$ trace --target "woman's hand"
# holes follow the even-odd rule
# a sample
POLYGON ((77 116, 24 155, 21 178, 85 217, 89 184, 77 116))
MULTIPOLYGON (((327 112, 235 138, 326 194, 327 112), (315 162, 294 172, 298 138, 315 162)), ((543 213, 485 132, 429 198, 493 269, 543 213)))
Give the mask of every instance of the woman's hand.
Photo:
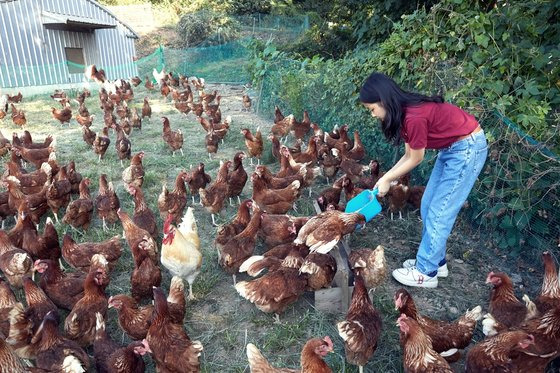
POLYGON ((374 187, 375 188, 373 189, 378 188, 378 196, 380 197, 384 197, 390 189, 390 185, 391 181, 383 177, 381 177, 377 182, 374 187))

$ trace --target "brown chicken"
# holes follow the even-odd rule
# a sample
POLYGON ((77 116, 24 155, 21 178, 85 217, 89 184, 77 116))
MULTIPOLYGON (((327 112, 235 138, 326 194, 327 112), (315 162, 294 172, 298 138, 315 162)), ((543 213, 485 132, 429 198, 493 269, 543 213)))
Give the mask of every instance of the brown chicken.
POLYGON ((268 189, 266 186, 266 181, 257 173, 253 173, 251 180, 253 183, 253 192, 252 199, 265 211, 272 214, 283 214, 294 207, 294 203, 298 196, 301 183, 299 180, 295 180, 288 186, 282 189, 268 189))
POLYGON ((396 293, 394 297, 395 307, 401 314, 405 314, 409 318, 416 320, 422 330, 430 339, 432 343, 432 348, 449 362, 457 361, 460 355, 457 350, 465 349, 470 343, 477 324, 477 320, 481 320, 481 314, 482 308, 478 306, 471 310, 469 310, 455 322, 448 322, 432 319, 419 313, 412 297, 406 290, 401 288, 396 293))
POLYGON ((301 122, 299 122, 295 121, 293 125, 291 130, 293 134, 296 139, 303 139, 311 129, 311 121, 308 112, 305 110, 303 113, 303 118, 301 122))
POLYGON ((3 156, 8 153, 8 152, 11 148, 11 144, 9 140, 6 138, 4 136, 0 130, 0 156, 3 156))
POLYGON ((488 332, 486 335, 493 335, 500 331, 517 326, 523 322, 527 316, 527 309, 526 305, 517 299, 513 290, 513 284, 507 273, 489 272, 485 283, 494 285, 490 297, 490 302, 488 310, 491 316, 483 321, 483 325, 488 332))
POLYGON ((352 199, 361 193, 364 189, 355 186, 351 179, 346 174, 343 178, 342 185, 344 189, 346 202, 350 201, 352 199))
POLYGON ((62 255, 67 263, 74 268, 85 272, 89 271, 91 263, 91 258, 96 254, 102 254, 109 263, 110 268, 114 267, 122 254, 122 246, 120 242, 120 236, 115 236, 108 240, 97 242, 90 242, 76 243, 69 234, 65 234, 63 238, 62 255))
POLYGON ((130 166, 125 169, 122 174, 122 179, 126 187, 127 186, 133 186, 140 187, 142 186, 145 173, 143 167, 142 163, 145 153, 142 151, 133 156, 130 162, 130 166))
POLYGON ((274 125, 272 125, 271 130, 270 128, 271 133, 280 138, 283 138, 289 134, 293 127, 296 120, 293 114, 288 116, 277 122, 275 121, 274 125))
POLYGON ((21 188, 19 180, 13 176, 8 176, 4 181, 8 189, 8 205, 10 212, 16 214, 23 202, 29 210, 29 215, 34 224, 39 224, 41 218, 46 212, 48 208, 46 197, 46 191, 48 187, 46 184, 40 192, 30 195, 24 195, 21 188))
POLYGON ((101 174, 99 178, 99 193, 95 200, 95 208, 96 208, 98 217, 102 219, 103 223, 103 231, 108 230, 107 222, 114 224, 118 220, 117 211, 120 207, 120 201, 114 189, 112 182, 107 182, 107 174, 101 174))
MULTIPOLYGON (((37 231, 36 226, 33 222, 26 203, 25 202, 20 205, 18 212, 18 217, 15 225, 11 230, 7 232, 11 242, 15 246, 27 252, 33 259, 38 259, 36 258, 58 260, 61 254, 58 242, 53 246, 47 245, 47 240, 40 236, 37 231)), ((52 232, 46 228, 50 227, 53 228, 49 217, 47 218, 47 222, 45 226, 45 238, 52 232)), ((59 237, 54 229, 55 241, 59 237)))
POLYGON ((199 194, 199 189, 205 189, 207 184, 211 182, 211 176, 205 173, 204 168, 205 167, 204 163, 200 163, 196 168, 191 167, 188 173, 187 179, 186 179, 189 186, 189 190, 191 194, 193 204, 195 204, 195 200, 194 196, 199 194))
MULTIPOLYGON (((557 359, 560 355, 560 307, 554 307, 545 312, 543 315, 524 322, 520 327, 520 329, 534 337, 534 346, 531 346, 531 351, 513 355, 513 362, 514 366, 521 367, 520 372, 544 372, 551 368, 549 364, 551 361, 557 359)), ((500 333, 497 337, 507 333, 500 333)))
MULTIPOLYGON (((529 347, 535 345, 535 338, 531 335, 519 329, 514 331, 507 331, 486 339, 479 343, 469 350, 466 361, 466 373, 473 373, 508 372, 536 372, 539 370, 533 370, 524 365, 518 365, 513 362, 513 356, 529 354, 529 347)), ((544 372, 543 368, 540 372, 544 372)))
POLYGON ((155 87, 153 83, 152 82, 149 77, 146 77, 145 82, 145 88, 149 90, 150 91, 155 89, 155 87))
MULTIPOLYGON (((17 300, 9 284, 5 280, 0 278, 0 333, 5 337, 9 336, 10 324, 9 320, 9 316, 10 312, 17 302, 17 300)), ((4 340, 1 337, 0 340, 4 340)))
POLYGON ((229 223, 224 225, 219 226, 217 230, 217 235, 215 241, 215 245, 218 250, 221 250, 226 243, 233 237, 240 233, 245 229, 251 218, 250 214, 250 210, 252 207, 252 200, 244 200, 240 205, 237 213, 233 220, 229 223))
POLYGON ((381 175, 379 162, 376 160, 371 160, 369 164, 370 174, 362 176, 356 183, 356 187, 357 186, 364 189, 373 189, 375 185, 379 179, 381 175))
POLYGON ((162 191, 158 197, 157 203, 161 218, 165 221, 170 213, 173 217, 173 222, 177 222, 183 216, 187 201, 187 192, 185 182, 188 177, 188 173, 182 169, 178 174, 175 180, 175 188, 169 193, 165 182, 162 186, 162 191))
POLYGON ((421 207, 421 203, 424 192, 426 187, 424 186, 411 186, 409 189, 410 191, 408 199, 408 203, 409 203, 416 209, 420 209, 421 207))
POLYGON ((93 212, 94 205, 91 197, 89 188, 90 182, 89 178, 84 178, 80 184, 80 195, 78 199, 71 202, 68 207, 62 221, 63 222, 72 226, 75 228, 81 228, 85 230, 89 228, 93 212))
POLYGON ((147 353, 152 352, 146 340, 142 341, 134 341, 128 344, 128 346, 120 348, 110 354, 107 360, 107 365, 110 373, 145 373, 145 364, 142 357, 147 353))
POLYGON ((248 176, 243 166, 242 160, 246 157, 244 152, 237 152, 233 159, 233 170, 229 173, 228 178, 228 196, 230 200, 230 205, 232 205, 231 200, 232 197, 237 197, 239 205, 240 203, 241 205, 240 196, 247 181, 248 176))
POLYGON ((308 274, 308 290, 314 291, 330 287, 335 275, 337 271, 337 265, 335 259, 329 254, 311 253, 305 257, 304 262, 300 268, 300 273, 308 274))
POLYGON ((214 214, 219 213, 223 208, 225 199, 227 198, 229 187, 227 183, 229 176, 229 168, 233 162, 229 161, 223 162, 221 160, 219 169, 214 183, 205 189, 200 188, 199 191, 202 205, 211 213, 212 220, 212 224, 216 226, 214 214))
POLYGON ((6 343, 5 338, 0 338, 0 365, 2 372, 19 373, 24 373, 28 371, 25 368, 23 363, 10 346, 6 343))
POLYGON ((57 313, 58 311, 56 306, 39 286, 29 277, 25 277, 23 280, 23 289, 28 307, 26 311, 26 317, 30 323, 30 327, 35 331, 37 330, 37 326, 41 323, 44 317, 51 311, 57 313))
POLYGON ((55 108, 51 108, 51 112, 54 119, 58 120, 63 125, 66 121, 69 125, 72 118, 72 111, 70 107, 70 105, 66 105, 63 109, 59 110, 55 108))
POLYGON ((377 343, 381 333, 382 321, 380 314, 373 306, 369 297, 363 278, 357 274, 354 280, 354 286, 351 303, 347 313, 345 321, 341 321, 336 325, 340 336, 345 341, 345 346, 346 360, 351 364, 359 366, 360 373, 363 373, 363 368, 374 353, 377 347, 377 343))
POLYGON ((182 149, 183 143, 183 135, 181 130, 179 129, 176 131, 172 131, 170 125, 169 119, 166 117, 162 117, 163 131, 162 137, 165 142, 171 147, 172 151, 172 156, 175 156, 175 151, 180 150, 182 157, 184 154, 182 149))
POLYGON ((11 105, 10 103, 11 109, 11 117, 14 124, 19 126, 23 128, 26 124, 26 119, 24 111, 20 109, 16 109, 15 105, 12 103, 11 105))
MULTIPOLYGON (((149 106, 148 97, 145 97, 144 99, 142 108, 141 113, 141 118, 142 120, 146 117, 150 118, 151 121, 152 110, 150 104, 149 106)), ((145 83, 147 84, 150 82, 148 81, 145 83)))
POLYGON ((138 340, 145 338, 151 322, 154 306, 150 304, 145 306, 139 306, 134 298, 120 293, 119 295, 111 296, 108 301, 108 307, 117 310, 118 314, 118 321, 121 328, 131 339, 138 340))
POLYGON ((158 288, 154 288, 153 294, 155 305, 155 315, 147 335, 146 339, 152 351, 154 359, 156 363, 156 369, 161 372, 200 372, 200 366, 199 357, 203 348, 202 344, 198 341, 191 341, 189 337, 186 333, 182 325, 173 323, 170 316, 167 302, 164 293, 158 288))
POLYGON ((0 229, 0 269, 11 286, 21 288, 23 283, 23 278, 31 275, 32 268, 33 264, 32 259, 26 252, 13 246, 6 232, 0 229))
POLYGON ((270 189, 280 189, 288 187, 294 181, 298 180, 302 184, 304 183, 304 179, 307 173, 307 169, 304 167, 300 168, 298 172, 292 175, 280 177, 275 177, 267 167, 263 165, 258 165, 255 169, 256 174, 265 181, 265 186, 270 189))
POLYGON ((384 283, 387 277, 387 264, 384 252, 384 246, 378 245, 375 250, 368 249, 368 248, 352 250, 349 255, 349 263, 355 275, 360 275, 363 279, 366 287, 370 289, 374 289, 384 283))
POLYGON ((18 92, 18 94, 13 96, 12 96, 8 94, 7 97, 8 95, 7 101, 13 103, 19 103, 21 102, 23 97, 21 92, 18 92))
POLYGON ((293 264, 289 264, 288 266, 292 267, 296 266, 296 262, 300 263, 300 258, 305 258, 309 253, 308 248, 304 245, 298 245, 291 243, 287 243, 276 246, 261 255, 253 255, 242 263, 239 269, 239 272, 245 272, 252 277, 255 277, 261 274, 264 270, 268 270, 270 272, 279 269, 282 265, 283 262, 286 257, 290 256, 289 260, 291 260, 293 264))
POLYGON ((400 329, 400 341, 403 351, 403 357, 404 371, 407 373, 453 373, 453 372, 446 360, 433 350, 430 339, 424 332, 416 320, 409 318, 402 313, 397 322, 400 329))
POLYGON ((111 339, 105 328, 105 319, 98 311, 95 315, 96 317, 95 334, 93 344, 93 354, 97 371, 98 372, 109 372, 108 359, 111 353, 119 349, 121 346, 111 339))
POLYGON ((353 147, 346 153, 347 157, 348 157, 354 160, 359 161, 363 160, 366 156, 366 151, 364 146, 362 142, 361 141, 358 131, 354 131, 354 140, 353 147))
POLYGON ((99 163, 104 156, 110 144, 110 139, 108 133, 108 127, 104 127, 101 132, 98 133, 95 138, 93 142, 93 149, 96 155, 97 153, 99 157, 98 160, 99 163))
POLYGON ((210 129, 205 136, 205 140, 206 148, 210 161, 212 159, 211 154, 216 154, 218 150, 220 139, 216 132, 212 129, 210 129))
POLYGON ((115 143, 116 152, 121 164, 121 167, 124 167, 123 160, 131 158, 131 143, 121 126, 113 123, 113 128, 115 129, 117 136, 115 143))
POLYGON ((97 83, 101 85, 103 83, 107 80, 104 69, 97 69, 96 65, 91 65, 87 67, 86 66, 85 75, 86 79, 90 80, 94 80, 97 83))
POLYGON ((135 267, 131 275, 131 293, 135 300, 139 301, 144 298, 150 298, 152 294, 152 287, 161 285, 161 271, 158 265, 157 254, 157 244, 147 231, 137 226, 132 220, 127 213, 118 209, 118 215, 121 220, 125 234, 125 237, 133 255, 135 267))
POLYGON ((242 107, 243 105, 242 111, 245 111, 250 112, 252 103, 251 98, 246 94, 245 93, 242 97, 242 107))
POLYGON ((253 254, 255 248, 257 232, 261 222, 262 211, 254 206, 253 205, 254 210, 253 215, 246 228, 240 233, 231 238, 218 252, 218 261, 222 268, 228 273, 232 275, 234 284, 236 283, 236 274, 238 271, 241 264, 253 254))
POLYGON ((250 343, 247 346, 247 355, 249 363, 250 373, 297 373, 301 372, 308 373, 332 373, 332 371, 324 361, 323 358, 335 350, 330 337, 326 336, 323 339, 319 338, 314 338, 307 341, 302 350, 301 355, 301 370, 282 368, 276 368, 272 366, 260 352, 256 346, 250 343))
POLYGON ((20 147, 16 145, 13 145, 13 148, 17 156, 26 161, 34 165, 38 169, 41 167, 42 163, 47 162, 51 153, 55 151, 55 147, 51 144, 48 148, 34 149, 28 149, 24 147, 20 147))
POLYGON ((72 186, 67 176, 65 167, 61 167, 59 171, 56 176, 56 179, 50 183, 46 192, 47 205, 49 206, 54 215, 55 219, 57 223, 59 222, 58 215, 59 209, 64 208, 69 204, 72 186))
POLYGON ((71 367, 77 372, 85 372, 89 367, 89 357, 81 347, 75 342, 65 337, 59 332, 57 318, 54 312, 51 312, 46 315, 33 338, 35 341, 36 357, 35 364, 37 368, 43 369, 47 372, 64 372, 71 367))
POLYGON ((542 256, 544 267, 544 276, 540 295, 535 299, 535 304, 539 312, 542 314, 553 308, 560 307, 560 283, 558 277, 558 273, 554 259, 549 251, 544 251, 542 256))
POLYGON ((318 148, 317 144, 320 139, 317 137, 311 137, 309 140, 308 146, 306 150, 296 155, 293 155, 293 159, 298 163, 304 163, 313 164, 317 161, 318 157, 318 148))
POLYGON ((244 298, 248 300, 252 303, 260 310, 266 313, 275 313, 276 322, 279 322, 279 314, 285 311, 288 306, 297 301, 307 288, 307 274, 300 274, 299 269, 303 263, 303 259, 298 251, 294 250, 282 261, 281 267, 273 271, 270 271, 263 276, 250 281, 241 281, 235 285, 237 292, 244 298))
POLYGON ((260 127, 258 127, 254 135, 251 132, 248 128, 241 129, 241 134, 243 134, 245 139, 245 144, 247 148, 250 159, 250 165, 253 165, 253 157, 257 157, 257 164, 260 164, 260 158, 262 154, 263 150, 263 142, 262 135, 260 131, 260 127))
POLYGON ((317 197, 317 202, 321 210, 321 211, 325 211, 329 203, 330 204, 339 204, 343 185, 343 183, 346 179, 346 177, 342 177, 335 181, 332 187, 327 188, 323 190, 319 193, 319 197, 317 197))
POLYGON ((101 269, 97 269, 88 273, 84 282, 84 296, 77 302, 68 315, 65 320, 64 329, 68 338, 77 342, 80 346, 85 347, 93 343, 95 337, 96 313, 100 313, 104 318, 108 307, 107 297, 103 289, 103 285, 107 280, 108 274, 101 269))
POLYGON ((75 161, 71 161, 65 166, 62 167, 66 169, 65 170, 69 181, 70 181, 71 185, 71 193, 74 194, 79 194, 80 188, 80 184, 83 179, 82 175, 76 170, 75 161))
POLYGON ((63 272, 60 268, 58 261, 46 259, 36 260, 32 269, 42 274, 39 285, 56 306, 69 310, 73 308, 76 302, 83 297, 83 284, 85 280, 85 274, 81 272, 63 272))
POLYGON ((359 213, 346 213, 335 210, 321 213, 310 219, 300 230, 294 243, 299 244, 304 244, 309 247, 311 252, 317 252, 325 254, 329 252, 338 242, 342 237, 354 231, 357 226, 363 226, 365 223, 365 216, 359 213))
POLYGON ((141 130, 142 126, 142 119, 138 112, 138 109, 136 108, 135 107, 132 111, 132 115, 130 119, 131 127, 134 128, 141 130))
POLYGON ((40 169, 27 173, 22 173, 19 167, 15 163, 10 161, 6 164, 8 176, 14 176, 19 181, 19 185, 22 192, 27 195, 38 193, 43 189, 48 177, 51 173, 51 168, 47 162, 43 163, 40 169))
MULTIPOLYGON (((121 329, 133 339, 140 340, 146 337, 149 328, 153 317, 154 305, 150 304, 143 306, 139 306, 135 299, 125 294, 119 294, 109 298, 107 307, 116 309, 118 313, 118 321, 121 329)), ((171 321, 182 326, 186 310, 186 301, 184 291, 184 285, 180 278, 174 276, 171 282, 169 294, 167 300, 171 321)))
POLYGON ((29 149, 39 149, 48 148, 54 141, 54 139, 51 134, 46 136, 43 142, 33 142, 33 140, 30 132, 26 130, 25 130, 22 137, 22 146, 29 149))
POLYGON ((132 218, 134 223, 141 228, 147 231, 152 237, 155 241, 157 239, 159 234, 157 225, 154 213, 152 211, 148 206, 145 201, 143 192, 141 188, 136 186, 129 186, 128 191, 133 197, 135 207, 134 209, 134 213, 132 218))
POLYGON ((310 219, 307 217, 296 217, 288 215, 279 215, 264 213, 261 220, 261 224, 259 232, 259 236, 264 242, 267 247, 271 248, 281 244, 293 242, 302 226, 310 219))
POLYGON ((407 202, 410 195, 410 189, 408 185, 409 176, 408 174, 403 176, 397 180, 392 182, 389 190, 387 194, 387 197, 389 201, 389 210, 391 214, 391 220, 393 220, 393 216, 394 212, 399 211, 399 219, 403 220, 402 215, 402 211, 406 205, 407 202))

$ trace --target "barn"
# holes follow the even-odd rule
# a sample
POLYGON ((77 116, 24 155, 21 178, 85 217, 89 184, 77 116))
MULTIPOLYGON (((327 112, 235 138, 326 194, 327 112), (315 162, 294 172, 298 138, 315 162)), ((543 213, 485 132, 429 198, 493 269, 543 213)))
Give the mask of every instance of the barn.
POLYGON ((7 88, 39 86, 55 86, 59 88, 84 82, 84 65, 94 64, 104 69, 109 79, 125 78, 137 75, 137 70, 134 63, 135 49, 134 40, 139 37, 130 27, 121 21, 105 7, 93 0, 0 0, 0 88, 7 88))

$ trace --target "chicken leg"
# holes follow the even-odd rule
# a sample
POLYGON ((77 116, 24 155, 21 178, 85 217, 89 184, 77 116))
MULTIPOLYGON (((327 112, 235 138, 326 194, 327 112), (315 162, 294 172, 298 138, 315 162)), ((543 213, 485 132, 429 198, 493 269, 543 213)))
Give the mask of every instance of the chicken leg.
POLYGON ((233 198, 229 197, 229 205, 232 206, 233 206, 232 199, 233 198))
POLYGON ((195 298, 193 294, 192 284, 193 283, 189 281, 188 284, 189 282, 189 294, 188 299, 190 300, 194 300, 195 298))
POLYGON ((122 167, 124 168, 123 160, 122 159, 120 160, 121 166, 122 167))
POLYGON ((58 215, 57 217, 57 212, 54 212, 53 210, 53 214, 55 218, 56 223, 58 224, 59 222, 58 215))
POLYGON ((180 150, 182 156, 184 156, 184 152, 183 152, 182 148, 178 149, 180 150))
POLYGON ((215 217, 213 213, 211 214, 212 220, 212 224, 213 226, 217 226, 217 224, 215 222, 215 217))
POLYGON ((240 197, 238 194, 237 198, 238 200, 238 204, 241 205, 240 197))
POLYGON ((195 200, 194 195, 191 195, 193 206, 195 204, 195 200))
POLYGON ((108 230, 108 229, 105 218, 103 216, 102 220, 103 226, 103 230, 104 232, 108 230))
POLYGON ((249 158, 250 160, 250 166, 253 166, 253 157, 249 158))
POLYGON ((274 323, 277 324, 281 324, 280 317, 278 313, 275 313, 274 316, 274 323))
POLYGON ((98 159, 98 163, 102 162, 101 161, 101 155, 99 155, 98 159))

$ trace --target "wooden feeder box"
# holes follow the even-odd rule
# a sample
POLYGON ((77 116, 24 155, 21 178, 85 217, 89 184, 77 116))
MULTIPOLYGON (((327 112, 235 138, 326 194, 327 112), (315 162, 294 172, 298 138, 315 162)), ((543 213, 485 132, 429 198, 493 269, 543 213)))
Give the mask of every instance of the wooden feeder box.
MULTIPOLYGON (((353 286, 349 286, 349 283, 352 278, 352 272, 349 267, 348 256, 350 252, 350 248, 345 240, 340 240, 336 246, 329 252, 335 260, 337 265, 337 271, 334 277, 333 286, 330 288, 318 290, 314 292, 315 300, 315 309, 329 313, 346 313, 349 307, 353 290, 353 286)), ((316 201, 312 201, 317 214, 321 213, 320 207, 316 201)))

